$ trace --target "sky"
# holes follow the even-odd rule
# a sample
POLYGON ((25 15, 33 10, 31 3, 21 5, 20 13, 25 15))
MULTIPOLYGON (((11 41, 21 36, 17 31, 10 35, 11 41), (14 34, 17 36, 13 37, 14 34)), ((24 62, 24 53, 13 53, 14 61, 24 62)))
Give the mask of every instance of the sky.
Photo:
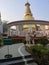
MULTIPOLYGON (((0 10, 2 18, 1 16, 2 21, 3 20, 6 20, 10 22, 19 20, 23 20, 25 9, 25 4, 27 0, 0 0, 0 10)), ((44 20, 49 21, 49 0, 28 0, 28 1, 30 4, 30 8, 34 18, 36 19, 34 20, 44 20)))

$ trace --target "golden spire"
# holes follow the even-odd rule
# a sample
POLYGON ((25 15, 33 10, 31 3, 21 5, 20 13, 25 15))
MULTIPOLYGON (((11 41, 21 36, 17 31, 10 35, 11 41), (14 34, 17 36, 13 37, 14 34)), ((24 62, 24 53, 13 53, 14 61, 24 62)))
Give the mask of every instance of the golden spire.
POLYGON ((28 0, 27 1, 26 5, 25 3, 26 10, 25 8, 24 20, 34 20, 34 16, 33 18, 30 8, 30 3, 29 5, 28 0))

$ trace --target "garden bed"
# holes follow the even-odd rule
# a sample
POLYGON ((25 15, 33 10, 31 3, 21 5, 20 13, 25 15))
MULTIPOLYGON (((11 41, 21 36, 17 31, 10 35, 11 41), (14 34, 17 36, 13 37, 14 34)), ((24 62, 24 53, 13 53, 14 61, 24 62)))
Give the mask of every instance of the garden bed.
POLYGON ((49 50, 47 50, 44 46, 34 45, 26 44, 25 47, 28 52, 32 54, 32 56, 35 60, 36 61, 37 61, 39 65, 49 65, 49 50))

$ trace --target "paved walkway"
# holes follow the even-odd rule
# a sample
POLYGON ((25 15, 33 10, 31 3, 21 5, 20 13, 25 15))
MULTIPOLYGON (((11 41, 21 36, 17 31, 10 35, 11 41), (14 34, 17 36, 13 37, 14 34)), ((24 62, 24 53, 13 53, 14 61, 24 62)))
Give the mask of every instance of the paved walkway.
MULTIPOLYGON (((23 43, 18 44, 20 43, 17 44, 9 45, 9 54, 12 54, 14 58, 15 57, 21 56, 19 52, 18 53, 18 49, 23 43)), ((0 48, 0 59, 5 59, 5 57, 4 57, 7 53, 8 55, 8 46, 2 46, 4 47, 0 48)))
MULTIPOLYGON (((13 44, 13 45, 9 45, 9 54, 12 54, 13 55, 13 57, 18 57, 18 56, 21 56, 20 52, 22 51, 23 54, 25 55, 30 53, 29 53, 25 51, 25 48, 23 43, 13 44), (19 50, 21 48, 21 50, 19 50), (19 52, 19 51, 21 51, 19 52)), ((0 59, 5 59, 5 57, 4 57, 5 55, 8 54, 8 46, 4 46, 0 48, 0 59)))
MULTIPOLYGON (((26 55, 30 55, 30 53, 28 53, 25 49, 25 47, 23 43, 19 43, 17 44, 9 45, 9 54, 12 54, 14 56, 12 57, 17 57, 22 56, 23 58, 23 61, 25 61, 25 65, 37 65, 37 64, 33 62, 34 63, 31 63, 27 64, 27 61, 24 57, 26 55)), ((7 53, 8 55, 8 48, 7 50, 8 46, 2 46, 4 47, 0 48, 0 59, 5 59, 4 55, 5 56, 7 53)), ((0 63, 0 65, 6 65, 12 63, 14 63, 15 62, 16 64, 16 61, 12 61, 10 62, 0 63)))
POLYGON ((29 53, 25 50, 25 46, 23 44, 18 48, 18 52, 19 52, 21 56, 30 55, 30 53, 29 53))

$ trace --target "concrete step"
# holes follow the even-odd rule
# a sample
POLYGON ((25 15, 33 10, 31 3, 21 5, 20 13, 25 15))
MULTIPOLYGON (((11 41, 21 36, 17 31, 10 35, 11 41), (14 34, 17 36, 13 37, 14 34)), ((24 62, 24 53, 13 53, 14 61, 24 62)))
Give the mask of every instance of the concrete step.
POLYGON ((25 65, 25 62, 27 62, 27 64, 35 63, 34 60, 31 55, 25 55, 24 58, 24 60, 22 56, 23 61, 22 59, 20 63, 20 59, 19 61, 18 59, 19 62, 18 63, 8 64, 11 65, 17 65, 15 64, 20 65, 25 65))
POLYGON ((17 60, 21 60, 22 58, 22 56, 18 57, 16 57, 10 58, 0 59, 0 63, 8 62, 17 60))
POLYGON ((28 55, 23 56, 26 58, 32 58, 32 55, 30 54, 28 55))
POLYGON ((19 64, 17 65, 21 64, 24 64, 24 62, 22 58, 22 56, 18 57, 17 57, 6 59, 1 59, 0 61, 0 65, 8 65, 19 64))
POLYGON ((0 60, 0 65, 25 65, 25 62, 27 62, 27 64, 31 64, 31 63, 35 62, 31 55, 25 55, 23 59, 23 56, 13 58, 5 59, 0 60))

